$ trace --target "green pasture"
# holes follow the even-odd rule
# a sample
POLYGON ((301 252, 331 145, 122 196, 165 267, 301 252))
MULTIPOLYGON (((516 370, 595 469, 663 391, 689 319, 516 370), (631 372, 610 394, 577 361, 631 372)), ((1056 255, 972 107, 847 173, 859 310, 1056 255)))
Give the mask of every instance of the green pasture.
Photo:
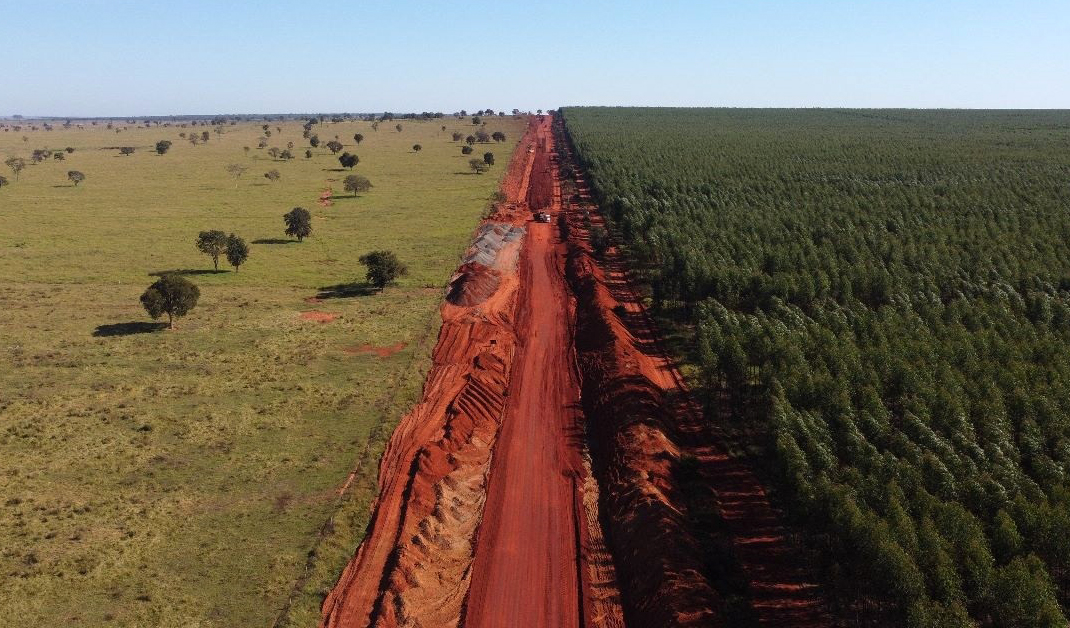
POLYGON ((475 155, 495 151, 498 163, 485 175, 472 175, 452 131, 474 132, 469 118, 426 121, 383 122, 376 132, 368 122, 323 123, 312 128, 322 142, 308 160, 300 121, 270 122, 269 148, 294 143, 295 160, 276 161, 257 147, 262 121, 214 127, 79 127, 0 132, 0 161, 41 149, 76 149, 64 158, 30 165, 0 190, 0 565, 0 624, 72 626, 270 626, 288 605, 282 623, 314 624, 318 601, 359 541, 367 521, 378 454, 392 426, 418 394, 437 329, 442 290, 482 212, 487 208, 525 122, 520 119, 490 117, 485 130, 506 132, 506 143, 476 145, 475 155), (160 271, 184 271, 202 290, 199 304, 173 331, 152 331, 137 298, 160 271), (238 272, 206 273, 213 265, 193 244, 199 230, 235 232, 251 244, 250 259, 238 272), (392 249, 409 266, 409 275, 381 294, 361 294, 359 255, 378 248, 392 249), (353 199, 343 192, 341 165, 323 144, 336 137, 361 159, 352 172, 368 176, 375 188, 353 199), (312 211, 314 232, 305 242, 287 242, 281 215, 297 205, 312 211), (324 324, 300 317, 309 309, 335 314, 336 320, 324 324), (178 134, 206 131, 208 143, 194 146, 178 134), (400 344, 403 350, 383 358, 365 349, 400 344), (350 491, 340 500, 338 490, 352 469, 358 469, 350 491), (67 181, 67 170, 81 170, 87 179, 76 187, 67 181), (238 180, 225 171, 230 163, 249 168, 238 180), (162 157, 151 147, 165 138, 174 144, 162 157), (327 187, 335 193, 330 208, 316 202, 327 187), (262 175, 273 168, 283 177, 273 184, 262 175), (134 146, 134 155, 120 156, 118 146, 134 146), (354 291, 330 288, 357 282, 354 291))

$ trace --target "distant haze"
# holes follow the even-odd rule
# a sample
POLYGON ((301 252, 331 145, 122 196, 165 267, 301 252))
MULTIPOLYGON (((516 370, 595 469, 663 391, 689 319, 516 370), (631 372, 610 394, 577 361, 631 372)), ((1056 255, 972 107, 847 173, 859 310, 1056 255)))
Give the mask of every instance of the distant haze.
POLYGON ((199 0, 171 3, 118 0, 57 0, 46 5, 0 0, 7 56, 0 84, 0 116, 138 116, 224 113, 501 110, 549 108, 564 104, 834 107, 1070 108, 1070 2, 1049 0, 992 1, 900 0, 893 2, 826 1, 500 2, 465 4, 409 0, 369 3, 230 2, 199 0))

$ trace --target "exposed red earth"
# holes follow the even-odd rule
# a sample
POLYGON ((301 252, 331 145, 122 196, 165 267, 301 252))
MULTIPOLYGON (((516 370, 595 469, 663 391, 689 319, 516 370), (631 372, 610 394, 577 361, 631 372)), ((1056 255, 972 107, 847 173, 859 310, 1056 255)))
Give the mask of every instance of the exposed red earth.
POLYGON ((703 480, 715 494, 752 594, 751 604, 762 624, 791 626, 830 625, 824 601, 786 537, 755 476, 716 447, 715 437, 688 401, 683 380, 658 347, 653 327, 612 252, 602 264, 592 258, 578 210, 563 209, 550 120, 534 119, 511 160, 502 188, 507 198, 474 234, 472 245, 449 286, 441 311, 443 322, 421 401, 397 426, 379 465, 379 494, 365 539, 324 603, 321 626, 603 627, 636 626, 724 626, 720 598, 703 572, 702 554, 673 471, 683 454, 695 455, 702 467, 703 480), (534 210, 551 212, 570 226, 566 243, 558 226, 531 221, 534 210))
MULTIPOLYGON (((743 462, 728 455, 721 436, 692 401, 683 377, 660 347, 656 329, 612 246, 601 263, 594 262, 577 210, 569 213, 570 232, 568 277, 578 302, 576 344, 584 385, 584 405, 592 449, 596 450, 607 519, 630 621, 641 626, 693 625, 710 626, 727 624, 718 611, 718 596, 701 571, 695 537, 683 515, 687 511, 672 475, 672 464, 687 454, 698 460, 702 484, 712 491, 748 589, 748 603, 758 624, 773 626, 812 627, 836 625, 815 576, 799 548, 789 541, 790 533, 753 471, 743 462)), ((581 175, 578 180, 579 193, 595 225, 602 223, 581 175)))
POLYGON ((351 355, 368 354, 375 355, 382 358, 387 357, 399 352, 408 345, 402 341, 390 346, 376 346, 368 344, 343 348, 344 352, 351 355))
POLYGON ((331 322, 337 318, 337 314, 313 310, 301 312, 300 316, 303 319, 323 323, 331 322))

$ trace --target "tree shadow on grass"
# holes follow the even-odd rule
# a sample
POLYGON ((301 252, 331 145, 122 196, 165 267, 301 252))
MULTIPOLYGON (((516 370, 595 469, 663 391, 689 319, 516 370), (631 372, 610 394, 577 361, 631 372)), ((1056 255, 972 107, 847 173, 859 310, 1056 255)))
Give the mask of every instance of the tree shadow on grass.
POLYGON ((151 333, 163 330, 168 327, 167 323, 161 322, 126 322, 128 323, 107 324, 98 326, 93 332, 91 336, 98 337, 103 337, 122 336, 146 333, 151 333))
POLYGON ((346 298, 362 296, 368 296, 373 294, 377 291, 372 285, 366 282, 352 282, 320 287, 320 291, 315 298, 320 299, 329 299, 346 298))
POLYGON ((191 275, 208 275, 228 273, 232 271, 227 270, 203 269, 174 269, 170 270, 155 271, 147 274, 150 276, 161 277, 167 275, 180 275, 184 276, 191 275))
POLYGON ((267 239, 261 239, 253 240, 251 244, 287 244, 296 243, 299 241, 291 239, 273 238, 269 238, 267 239))

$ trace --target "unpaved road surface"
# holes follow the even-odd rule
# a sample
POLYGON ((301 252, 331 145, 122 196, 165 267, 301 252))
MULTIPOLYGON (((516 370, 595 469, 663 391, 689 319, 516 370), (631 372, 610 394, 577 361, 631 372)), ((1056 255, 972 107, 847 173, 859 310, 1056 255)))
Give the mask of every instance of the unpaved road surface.
POLYGON ((598 495, 584 454, 578 384, 571 348, 570 308, 560 243, 551 225, 531 222, 529 190, 537 190, 540 208, 561 205, 549 158, 552 145, 549 118, 534 121, 516 150, 502 188, 506 198, 482 227, 449 289, 442 311, 443 323, 421 402, 398 424, 380 463, 380 491, 366 538, 323 604, 322 628, 377 626, 584 626, 612 628, 623 624, 613 568, 598 525, 598 495))
POLYGON ((579 390, 569 356, 568 298, 558 262, 551 224, 533 224, 529 230, 521 268, 523 284, 520 328, 525 331, 514 369, 509 398, 493 461, 483 521, 480 527, 465 626, 473 628, 494 628, 504 626, 579 626, 580 610, 577 545, 576 481, 583 471, 576 436, 580 427, 579 390))

